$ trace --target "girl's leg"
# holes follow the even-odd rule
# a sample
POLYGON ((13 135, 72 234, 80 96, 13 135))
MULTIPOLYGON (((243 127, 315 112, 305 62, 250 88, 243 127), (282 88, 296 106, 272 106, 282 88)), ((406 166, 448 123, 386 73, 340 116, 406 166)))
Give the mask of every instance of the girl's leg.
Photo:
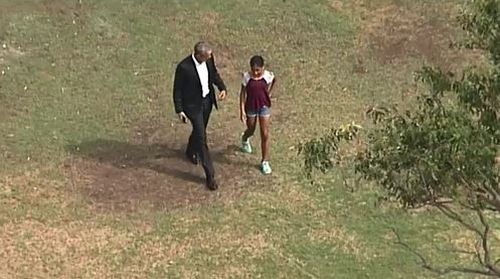
POLYGON ((270 153, 270 138, 269 133, 270 119, 270 115, 266 115, 268 116, 263 116, 259 117, 259 122, 261 134, 261 139, 262 157, 262 162, 269 161, 270 153))
POLYGON ((258 118, 254 117, 248 117, 247 115, 247 119, 246 122, 247 128, 242 137, 242 141, 245 142, 252 136, 253 136, 255 131, 257 122, 256 119, 258 118))
POLYGON ((252 153, 252 148, 249 139, 254 134, 256 126, 256 117, 254 116, 247 117, 247 128, 245 132, 243 133, 241 145, 241 151, 245 153, 252 153))

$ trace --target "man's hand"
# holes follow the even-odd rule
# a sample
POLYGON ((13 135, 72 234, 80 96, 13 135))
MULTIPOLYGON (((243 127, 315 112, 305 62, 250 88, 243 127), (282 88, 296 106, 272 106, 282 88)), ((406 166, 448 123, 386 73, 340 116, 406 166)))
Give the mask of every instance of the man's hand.
POLYGON ((226 97, 226 90, 222 90, 222 92, 221 90, 218 96, 219 100, 224 100, 226 97))
POLYGON ((184 112, 180 112, 179 114, 178 112, 178 116, 180 120, 184 123, 187 123, 187 117, 184 112))

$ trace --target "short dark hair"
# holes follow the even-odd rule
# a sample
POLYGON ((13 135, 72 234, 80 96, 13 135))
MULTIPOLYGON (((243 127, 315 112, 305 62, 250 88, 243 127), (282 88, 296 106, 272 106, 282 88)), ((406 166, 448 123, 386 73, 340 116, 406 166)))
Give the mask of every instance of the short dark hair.
POLYGON ((204 41, 200 41, 196 43, 194 47, 194 53, 196 54, 200 54, 208 52, 212 51, 211 50, 211 48, 209 44, 204 41))
POLYGON ((253 67, 263 67, 264 65, 264 61, 263 57, 259 55, 254 55, 256 56, 251 57, 250 62, 250 66, 253 67))

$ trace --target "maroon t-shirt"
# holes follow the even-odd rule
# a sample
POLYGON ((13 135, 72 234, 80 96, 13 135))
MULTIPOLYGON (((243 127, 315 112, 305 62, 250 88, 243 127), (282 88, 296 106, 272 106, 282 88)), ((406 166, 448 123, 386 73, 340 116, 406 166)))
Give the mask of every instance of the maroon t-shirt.
POLYGON ((257 111, 264 106, 271 107, 271 101, 268 89, 274 78, 273 74, 267 71, 266 70, 262 78, 256 79, 251 78, 247 72, 244 76, 243 82, 247 95, 245 106, 247 110, 257 111))

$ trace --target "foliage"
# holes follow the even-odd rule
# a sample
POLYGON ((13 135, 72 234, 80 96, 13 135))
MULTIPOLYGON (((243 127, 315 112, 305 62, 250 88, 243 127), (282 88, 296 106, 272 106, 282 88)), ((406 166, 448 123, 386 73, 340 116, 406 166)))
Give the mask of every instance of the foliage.
MULTIPOLYGON (((356 158, 355 171, 368 181, 372 181, 383 187, 389 197, 394 198, 407 207, 427 205, 435 206, 447 216, 460 223, 475 233, 482 244, 475 252, 482 268, 474 269, 446 269, 446 271, 462 271, 495 276, 500 276, 500 270, 490 256, 489 235, 490 227, 484 215, 484 210, 493 210, 500 214, 500 176, 495 162, 500 138, 500 0, 473 0, 461 13, 458 20, 467 36, 464 47, 483 51, 491 63, 488 70, 468 69, 458 78, 453 74, 429 67, 425 67, 416 74, 417 80, 427 86, 428 90, 420 94, 413 109, 401 112, 395 108, 377 108, 369 110, 376 127, 368 132, 365 150, 356 158), (460 214, 464 209, 475 211, 481 222, 479 227, 465 221, 460 214), (452 202, 452 206, 447 205, 444 200, 452 202)), ((339 139, 352 139, 327 136, 317 140, 310 141, 304 160, 306 173, 311 173, 311 166, 324 172, 334 165, 327 158, 335 157, 339 139)), ((423 265, 430 269, 428 264, 423 265)))
POLYGON ((305 173, 307 178, 311 180, 313 172, 315 169, 325 173, 336 165, 340 163, 341 157, 338 152, 342 141, 349 141, 356 137, 362 127, 354 123, 346 125, 342 125, 341 127, 332 129, 322 137, 299 144, 298 153, 303 156, 305 173))
POLYGON ((376 181, 387 189, 389 194, 399 199, 404 205, 413 206, 433 202, 444 197, 466 201, 469 207, 482 207, 484 202, 490 205, 499 204, 498 195, 498 173, 495 163, 500 130, 499 114, 500 80, 499 64, 500 38, 500 1, 496 0, 471 1, 471 7, 462 11, 459 21, 469 36, 465 46, 484 50, 489 55, 492 67, 484 73, 473 69, 467 69, 460 79, 455 79, 453 74, 446 74, 437 69, 426 67, 417 73, 418 80, 426 85, 429 90, 419 96, 416 109, 399 113, 396 109, 375 116, 376 128, 369 133, 367 149, 355 169, 367 179, 376 181))
MULTIPOLYGON (((368 133, 368 146, 356 164, 356 171, 368 180, 375 181, 386 189, 391 197, 395 197, 406 206, 417 206, 438 201, 443 198, 449 198, 472 202, 471 206, 477 206, 474 196, 487 190, 495 188, 498 183, 498 174, 495 167, 496 143, 496 136, 491 133, 491 127, 483 124, 474 114, 470 113, 462 106, 458 106, 452 102, 446 102, 444 97, 446 92, 455 87, 449 81, 449 77, 438 71, 429 68, 425 68, 417 74, 421 81, 429 85, 429 93, 419 96, 416 110, 400 113, 396 110, 388 110, 384 114, 374 117, 376 128, 368 133)), ((489 197, 492 202, 495 197, 489 197)))
POLYGON ((463 9, 458 17, 458 21, 463 29, 467 34, 467 38, 463 45, 468 48, 473 49, 480 49, 486 51, 489 55, 494 65, 500 65, 500 2, 497 0, 471 0, 469 5, 463 9))

